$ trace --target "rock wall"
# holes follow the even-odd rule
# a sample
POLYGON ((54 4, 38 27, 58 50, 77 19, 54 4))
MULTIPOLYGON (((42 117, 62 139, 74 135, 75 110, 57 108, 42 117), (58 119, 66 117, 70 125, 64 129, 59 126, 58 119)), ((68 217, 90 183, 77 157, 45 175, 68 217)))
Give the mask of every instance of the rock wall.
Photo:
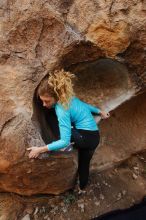
MULTIPOLYGON (((70 167, 62 163, 62 154, 59 154, 57 160, 61 165, 59 173, 63 168, 65 172, 60 187, 55 189, 58 185, 58 180, 54 169, 54 189, 48 184, 52 183, 47 172, 53 172, 46 167, 46 162, 40 161, 41 177, 46 179, 47 184, 46 188, 39 190, 29 190, 33 183, 27 184, 21 185, 22 172, 27 170, 27 165, 34 168, 34 172, 27 176, 27 183, 32 179, 39 188, 41 180, 35 179, 39 159, 34 161, 28 159, 26 148, 30 146, 41 146, 44 142, 39 132, 39 128, 33 124, 32 119, 33 110, 32 106, 34 91, 41 80, 48 72, 60 67, 70 70, 76 74, 79 80, 75 87, 77 94, 85 100, 101 106, 110 110, 114 110, 112 118, 104 122, 101 125, 103 151, 101 154, 97 167, 100 168, 100 164, 107 164, 112 165, 128 157, 133 153, 146 148, 143 129, 145 129, 144 120, 144 114, 139 111, 134 119, 127 119, 133 110, 133 99, 126 104, 120 107, 126 110, 115 109, 120 105, 140 92, 143 93, 146 85, 145 65, 146 61, 145 56, 146 34, 145 28, 146 24, 145 16, 146 12, 144 1, 137 0, 129 1, 103 1, 75 0, 68 1, 62 0, 58 1, 54 0, 49 1, 45 0, 2 0, 0 3, 0 94, 1 108, 0 127, 0 191, 13 191, 21 194, 48 193, 58 193, 63 191, 72 187, 77 169, 77 160, 76 151, 65 161, 70 161, 70 167), (88 92, 88 84, 84 85, 87 90, 86 97, 84 97, 82 82, 84 82, 84 76, 90 79, 90 74, 94 75, 94 71, 87 71, 89 65, 89 69, 96 69, 92 62, 97 61, 97 80, 94 86, 90 87, 90 92, 88 92), (136 135, 138 141, 142 136, 142 141, 137 147, 132 141, 129 145, 129 137, 125 128, 130 127, 139 131, 133 130, 132 138, 136 135), (113 74, 111 64, 106 62, 104 71, 100 65, 100 60, 109 58, 117 64, 113 74), (121 146, 121 137, 119 132, 115 137, 117 126, 121 126, 124 142, 121 146), (107 160, 104 156, 104 148, 110 149, 110 156, 107 160), (97 89, 99 96, 94 93, 94 87, 97 89), (124 153, 120 154, 115 145, 124 153), (118 114, 118 121, 113 115, 118 114), (141 125, 141 129, 135 128, 141 125), (12 185, 16 182, 16 188, 12 185), (112 142, 108 140, 112 137, 112 142), (17 180, 13 176, 18 176, 17 180), (100 80, 100 86, 97 85, 100 80), (25 190, 21 190, 24 186, 25 190), (123 125, 120 124, 122 120, 123 125)), ((134 102, 144 105, 144 98, 137 96, 134 102)), ((48 164, 51 160, 47 157, 48 164)), ((54 162, 56 165, 56 158, 54 162)))

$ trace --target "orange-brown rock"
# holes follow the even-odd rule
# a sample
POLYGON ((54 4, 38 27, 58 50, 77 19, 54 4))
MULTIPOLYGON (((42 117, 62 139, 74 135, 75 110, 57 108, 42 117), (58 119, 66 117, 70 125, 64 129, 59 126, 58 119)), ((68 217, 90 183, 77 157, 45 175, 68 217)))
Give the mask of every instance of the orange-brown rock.
POLYGON ((60 67, 64 68, 71 71, 76 74, 77 78, 75 85, 76 94, 82 99, 105 109, 111 111, 111 118, 100 123, 101 132, 101 138, 100 149, 96 151, 93 163, 96 169, 104 169, 107 167, 112 166, 128 157, 132 154, 146 149, 145 128, 145 93, 146 77, 145 70, 146 58, 145 54, 146 40, 146 21, 145 19, 146 9, 143 1, 119 1, 105 1, 73 0, 69 1, 63 0, 54 0, 50 1, 42 0, 21 0, 23 1, 11 0, 7 1, 3 0, 0 4, 0 106, 1 113, 0 122, 0 191, 10 191, 25 195, 29 195, 39 193, 51 193, 58 194, 72 187, 74 182, 77 169, 77 157, 76 152, 64 153, 59 153, 41 159, 33 160, 29 159, 26 150, 27 147, 44 145, 45 141, 42 135, 43 130, 40 131, 41 124, 35 123, 32 120, 33 111, 39 111, 39 106, 33 108, 33 99, 35 90, 41 80, 48 72, 60 67))

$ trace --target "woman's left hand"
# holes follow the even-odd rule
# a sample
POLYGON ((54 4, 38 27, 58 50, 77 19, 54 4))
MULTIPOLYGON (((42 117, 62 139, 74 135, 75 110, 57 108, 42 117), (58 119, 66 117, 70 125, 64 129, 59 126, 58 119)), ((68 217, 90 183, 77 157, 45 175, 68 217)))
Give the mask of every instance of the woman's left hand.
POLYGON ((30 158, 37 158, 41 152, 41 148, 39 147, 29 147, 31 148, 27 148, 27 150, 30 150, 29 157, 30 158))
POLYGON ((100 114, 102 119, 106 119, 110 117, 110 113, 109 112, 101 111, 100 114))

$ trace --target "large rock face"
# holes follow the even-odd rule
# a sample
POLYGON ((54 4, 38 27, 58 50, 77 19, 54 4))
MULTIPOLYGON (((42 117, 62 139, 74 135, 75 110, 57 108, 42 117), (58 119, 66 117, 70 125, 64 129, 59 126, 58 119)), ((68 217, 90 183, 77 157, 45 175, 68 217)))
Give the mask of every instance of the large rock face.
POLYGON ((145 15, 146 7, 143 1, 91 1, 87 0, 83 1, 79 0, 69 1, 24 0, 20 2, 16 0, 1 0, 0 5, 0 91, 1 96, 0 141, 0 191, 11 191, 27 195, 38 193, 53 193, 57 194, 72 187, 77 169, 77 157, 76 152, 70 153, 57 153, 57 155, 45 156, 45 159, 29 160, 25 149, 30 146, 40 146, 44 144, 44 140, 40 133, 40 127, 32 122, 33 108, 32 108, 34 93, 37 86, 41 80, 48 72, 60 67, 67 69, 75 73, 78 79, 75 84, 75 89, 78 96, 86 101, 112 111, 110 119, 101 123, 101 147, 95 156, 93 162, 95 168, 102 169, 113 165, 128 157, 135 152, 146 149, 146 137, 145 133, 146 129, 145 120, 145 97, 144 90, 146 83, 145 67, 146 25, 145 15), (40 187, 42 179, 44 185, 40 187), (127 100, 122 106, 121 104, 127 100))

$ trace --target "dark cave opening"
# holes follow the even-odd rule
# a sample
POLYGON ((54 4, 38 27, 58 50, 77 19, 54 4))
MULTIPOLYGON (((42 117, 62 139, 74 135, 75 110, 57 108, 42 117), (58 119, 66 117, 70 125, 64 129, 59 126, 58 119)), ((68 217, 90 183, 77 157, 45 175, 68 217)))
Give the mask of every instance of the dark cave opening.
MULTIPOLYGON (((34 94, 33 99, 33 120, 38 123, 36 123, 37 127, 39 127, 39 130, 43 140, 44 140, 45 144, 48 144, 55 140, 58 140, 60 136, 58 122, 55 110, 54 108, 48 109, 45 106, 44 108, 41 100, 38 96, 37 98, 37 87, 34 94)), ((47 77, 48 77, 48 75, 44 76, 47 77)))

